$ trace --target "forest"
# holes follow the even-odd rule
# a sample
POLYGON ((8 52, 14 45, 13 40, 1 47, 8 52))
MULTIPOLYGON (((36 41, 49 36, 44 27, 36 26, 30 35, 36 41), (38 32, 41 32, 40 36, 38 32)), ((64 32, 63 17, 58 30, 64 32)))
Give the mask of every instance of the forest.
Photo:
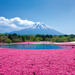
POLYGON ((58 35, 60 36, 56 35, 42 35, 36 34, 38 35, 18 35, 15 33, 13 34, 0 34, 0 43, 12 43, 19 42, 32 41, 45 41, 58 42, 68 42, 75 41, 75 35, 71 34, 72 35, 58 35))

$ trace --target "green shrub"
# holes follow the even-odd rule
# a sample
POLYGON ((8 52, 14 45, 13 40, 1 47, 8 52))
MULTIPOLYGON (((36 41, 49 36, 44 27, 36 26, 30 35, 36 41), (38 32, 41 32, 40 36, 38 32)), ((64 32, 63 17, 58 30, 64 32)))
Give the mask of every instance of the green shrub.
POLYGON ((7 38, 5 41, 5 43, 11 43, 12 41, 11 40, 7 38))

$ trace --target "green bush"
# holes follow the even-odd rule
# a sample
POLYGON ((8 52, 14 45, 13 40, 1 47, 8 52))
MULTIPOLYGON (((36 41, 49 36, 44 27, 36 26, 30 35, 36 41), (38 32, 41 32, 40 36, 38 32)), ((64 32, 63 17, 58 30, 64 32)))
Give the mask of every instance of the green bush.
POLYGON ((0 34, 0 42, 6 43, 17 42, 31 41, 46 41, 59 42, 66 42, 75 41, 75 35, 71 34, 72 35, 58 35, 60 36, 52 35, 38 35, 40 34, 36 35, 24 35, 10 34, 0 34))
POLYGON ((22 39, 20 39, 16 38, 18 39, 13 39, 12 42, 22 42, 22 39))
POLYGON ((5 41, 5 43, 11 43, 12 41, 11 40, 7 38, 5 41))

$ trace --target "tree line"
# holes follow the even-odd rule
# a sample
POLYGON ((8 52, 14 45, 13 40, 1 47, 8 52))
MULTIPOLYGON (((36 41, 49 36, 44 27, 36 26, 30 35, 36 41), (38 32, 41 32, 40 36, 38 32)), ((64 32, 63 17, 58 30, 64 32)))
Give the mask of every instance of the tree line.
POLYGON ((45 41, 58 42, 68 42, 75 41, 75 35, 71 34, 72 35, 58 35, 60 36, 56 35, 38 35, 40 34, 34 35, 18 35, 14 33, 15 34, 0 34, 0 43, 12 43, 19 42, 32 41, 45 41))

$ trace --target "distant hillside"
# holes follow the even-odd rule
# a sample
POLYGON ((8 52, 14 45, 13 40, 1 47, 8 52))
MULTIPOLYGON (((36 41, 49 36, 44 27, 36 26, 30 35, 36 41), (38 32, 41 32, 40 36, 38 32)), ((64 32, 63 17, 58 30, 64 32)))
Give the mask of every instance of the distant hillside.
POLYGON ((17 31, 14 31, 10 33, 15 33, 21 35, 34 35, 38 34, 47 35, 47 34, 50 35, 61 35, 63 34, 59 32, 53 29, 52 29, 48 26, 44 24, 35 24, 30 27, 17 31))

